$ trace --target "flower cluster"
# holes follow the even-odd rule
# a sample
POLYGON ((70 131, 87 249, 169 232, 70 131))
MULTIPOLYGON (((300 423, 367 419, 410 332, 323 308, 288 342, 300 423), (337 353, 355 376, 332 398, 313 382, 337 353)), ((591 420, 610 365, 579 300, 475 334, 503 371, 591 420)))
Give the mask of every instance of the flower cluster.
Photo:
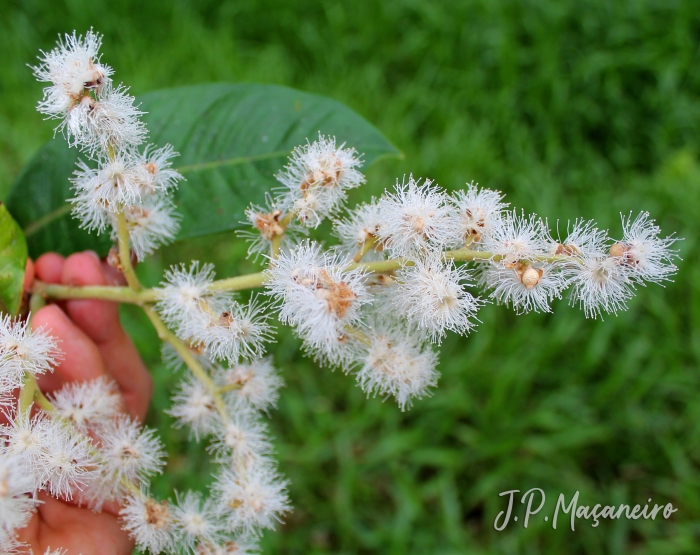
POLYGON ((333 150, 339 175, 355 175, 357 162, 354 151, 336 150, 334 141, 321 137, 319 141, 293 152, 289 165, 277 177, 285 186, 280 195, 268 198, 268 211, 275 214, 278 228, 275 237, 290 237, 289 243, 273 242, 255 222, 256 208, 250 208, 251 222, 261 231, 254 239, 257 251, 265 244, 270 261, 266 284, 282 322, 293 326, 309 352, 322 364, 331 364, 355 373, 359 384, 369 395, 394 396, 402 409, 410 407, 412 399, 426 395, 437 380, 436 357, 430 345, 440 343, 448 331, 467 335, 476 325, 478 308, 492 301, 512 307, 517 313, 551 311, 551 303, 567 290, 571 304, 580 306, 590 318, 624 309, 636 286, 648 282, 663 283, 675 272, 674 237, 661 238, 659 229, 647 213, 622 218, 623 238, 613 241, 591 221, 578 220, 569 225, 567 236, 554 239, 545 219, 509 209, 501 193, 472 185, 451 195, 428 180, 408 178, 380 197, 341 214, 342 186, 330 184, 333 209, 320 208, 311 214, 308 204, 301 208, 289 198, 302 198, 314 168, 323 167, 329 151, 333 150), (339 244, 324 250, 322 243, 298 237, 297 229, 311 221, 316 225, 330 214, 339 244))
POLYGON ((147 136, 146 126, 140 118, 144 114, 134 104, 134 99, 122 85, 114 86, 111 79, 113 70, 100 62, 101 37, 90 30, 85 36, 67 35, 53 51, 44 54, 34 72, 39 81, 50 83, 44 90, 44 98, 38 105, 39 111, 50 118, 60 120, 57 130, 62 131, 70 145, 79 147, 88 157, 88 161, 80 161, 72 181, 75 194, 73 212, 85 228, 100 233, 109 229, 113 239, 117 239, 119 219, 123 218, 123 225, 128 227, 131 246, 138 259, 143 259, 160 245, 173 239, 178 229, 178 223, 173 204, 168 195, 183 177, 171 167, 172 160, 177 154, 169 144, 159 149, 151 145, 143 146, 147 136))
POLYGON ((0 427, 0 551, 10 553, 22 547, 17 540, 16 531, 26 525, 37 508, 37 493, 44 491, 59 499, 72 500, 99 511, 104 503, 115 501, 123 505, 121 516, 125 529, 132 533, 140 546, 155 552, 179 552, 217 553, 226 546, 238 546, 238 553, 247 553, 255 549, 255 534, 260 527, 271 527, 288 508, 285 482, 278 477, 270 455, 272 450, 264 423, 258 415, 274 404, 281 381, 268 359, 221 369, 217 377, 224 401, 232 416, 217 414, 213 402, 196 386, 182 392, 182 402, 176 403, 172 411, 178 419, 213 434, 215 438, 210 447, 222 468, 206 499, 194 491, 176 496, 175 502, 157 502, 148 495, 150 478, 161 471, 164 461, 163 447, 155 433, 127 415, 117 385, 105 378, 68 384, 45 400, 53 409, 33 411, 11 395, 7 388, 26 387, 35 376, 50 370, 59 356, 56 342, 42 330, 29 330, 27 323, 13 322, 6 318, 0 324, 0 333, 5 339, 0 347, 0 378, 6 393, 0 406, 7 423, 0 427))
POLYGON ((122 524, 140 547, 153 553, 246 554, 254 552, 261 530, 272 528, 291 510, 285 479, 279 473, 265 418, 276 404, 282 380, 264 349, 273 338, 272 315, 293 328, 308 353, 323 365, 336 366, 353 375, 367 396, 393 397, 403 411, 430 392, 439 379, 437 348, 449 331, 464 335, 476 328, 479 308, 492 301, 520 312, 549 312, 553 301, 567 295, 589 318, 623 310, 639 285, 669 281, 675 270, 674 236, 664 238, 648 213, 622 217, 622 238, 613 240, 591 220, 571 222, 564 237, 554 236, 544 219, 508 208, 501 193, 472 184, 451 194, 430 181, 408 177, 372 201, 347 210, 348 191, 364 183, 361 155, 325 135, 293 150, 287 165, 276 174, 281 186, 266 197, 265 206, 252 205, 245 211, 250 255, 267 260, 265 272, 216 281, 213 265, 194 262, 173 266, 157 289, 143 291, 131 267, 131 252, 140 259, 174 236, 178 225, 168 195, 182 178, 171 166, 173 147, 142 146, 147 132, 128 90, 111 82, 112 70, 99 59, 100 36, 90 32, 83 37, 68 36, 34 68, 38 79, 49 82, 38 110, 61 121, 57 129, 90 157, 74 172, 74 213, 86 228, 100 232, 109 228, 118 246, 109 257, 127 276, 131 303, 136 297, 164 341, 163 358, 175 371, 185 366, 190 370, 174 392, 168 414, 197 441, 205 441, 218 467, 208 492, 176 493, 172 501, 157 501, 149 495, 149 479, 163 468, 163 447, 153 432, 126 415, 117 387, 106 379, 70 384, 47 399, 36 388, 36 376, 49 371, 61 357, 54 340, 42 331, 5 317, 0 323, 0 402, 8 423, 0 428, 0 549, 17 549, 16 533, 34 513, 39 490, 99 510, 106 501, 120 503, 122 524), (330 218, 337 243, 329 246, 308 237, 325 220, 330 218), (235 291, 265 286, 265 294, 240 298, 235 291), (42 411, 31 409, 31 399, 41 400, 42 411))

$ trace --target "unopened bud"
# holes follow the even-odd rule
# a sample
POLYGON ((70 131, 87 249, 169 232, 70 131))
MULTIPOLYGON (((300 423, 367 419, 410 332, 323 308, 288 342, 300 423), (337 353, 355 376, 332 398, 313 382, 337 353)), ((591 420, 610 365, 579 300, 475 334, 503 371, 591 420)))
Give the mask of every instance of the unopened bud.
POLYGON ((611 257, 620 257, 624 255, 630 249, 625 245, 619 242, 612 245, 609 252, 611 257))
POLYGON ((536 286, 539 282, 543 272, 532 267, 528 267, 521 275, 521 281, 525 287, 529 290, 536 286))

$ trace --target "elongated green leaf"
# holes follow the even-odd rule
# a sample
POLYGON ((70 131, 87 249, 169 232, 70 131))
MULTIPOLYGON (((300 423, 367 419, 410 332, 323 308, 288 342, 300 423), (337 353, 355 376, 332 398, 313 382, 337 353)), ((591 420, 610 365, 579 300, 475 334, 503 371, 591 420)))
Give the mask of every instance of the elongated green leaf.
POLYGON ((4 313, 16 316, 20 307, 23 291, 23 284, 27 259, 27 244, 22 230, 12 217, 4 204, 0 203, 0 309, 4 313))
MULTIPOLYGON (((263 202, 265 192, 275 187, 274 174, 282 167, 293 147, 315 139, 319 133, 330 135, 364 153, 365 168, 382 156, 399 156, 398 150, 361 116, 334 100, 284 87, 252 84, 209 84, 157 91, 139 98, 150 133, 150 142, 160 145, 170 142, 181 155, 174 163, 187 179, 181 184, 175 196, 182 218, 179 239, 211 234, 239 227, 245 207, 251 202, 263 202)), ((18 178, 6 202, 26 232, 32 256, 50 250, 66 253, 89 248, 105 254, 110 244, 106 237, 99 238, 79 229, 79 223, 70 216, 70 206, 64 201, 71 196, 69 179, 80 154, 74 149, 69 149, 60 136, 43 147, 18 178)))

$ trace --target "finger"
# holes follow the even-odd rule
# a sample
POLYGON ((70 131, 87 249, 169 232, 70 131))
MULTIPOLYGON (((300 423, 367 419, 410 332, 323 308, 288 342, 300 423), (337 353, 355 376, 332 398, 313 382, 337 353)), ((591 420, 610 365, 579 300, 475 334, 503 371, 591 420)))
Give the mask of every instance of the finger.
POLYGON ((101 264, 102 270, 109 285, 122 286, 126 285, 126 280, 123 273, 116 268, 109 264, 106 260, 102 260, 101 264))
POLYGON ((37 258, 35 265, 36 278, 47 283, 60 283, 64 257, 56 253, 47 253, 37 258))
POLYGON ((106 512, 95 513, 87 509, 74 506, 53 498, 41 491, 38 495, 40 502, 37 513, 32 519, 28 527, 20 531, 20 540, 28 543, 37 554, 44 553, 49 547, 54 548, 59 546, 68 549, 67 553, 82 553, 86 555, 130 555, 135 544, 122 529, 117 517, 106 512))
MULTIPOLYGON (((105 362, 107 369, 120 388, 129 413, 143 422, 147 411, 152 389, 152 380, 131 339, 124 331, 119 320, 118 305, 112 302, 92 300, 71 300, 66 303, 67 314, 97 346, 105 362)), ((62 273, 62 283, 74 285, 106 285, 107 281, 99 259, 94 253, 87 252, 72 255, 66 259, 62 273)))
POLYGON ((23 290, 25 293, 29 292, 33 283, 35 274, 34 264, 31 259, 27 259, 25 268, 25 272, 23 286, 23 290))
POLYGON ((99 349, 84 332, 75 325, 57 305, 50 305, 42 308, 34 314, 31 323, 33 329, 41 328, 56 339, 62 356, 53 373, 40 376, 39 385, 42 391, 51 392, 61 388, 66 382, 92 380, 108 374, 99 349))

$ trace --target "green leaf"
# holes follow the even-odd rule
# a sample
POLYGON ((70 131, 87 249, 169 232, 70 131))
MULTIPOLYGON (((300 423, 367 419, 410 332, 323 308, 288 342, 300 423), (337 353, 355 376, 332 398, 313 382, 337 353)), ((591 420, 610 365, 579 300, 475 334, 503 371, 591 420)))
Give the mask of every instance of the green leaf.
POLYGON ((28 254, 27 245, 23 231, 12 217, 4 204, 0 203, 0 311, 15 316, 19 312, 23 291, 23 285, 28 254))
MULTIPOLYGON (((319 133, 332 136, 363 153, 365 168, 381 157, 400 156, 400 152, 363 118, 337 101, 284 87, 252 84, 210 84, 184 87, 153 92, 139 98, 150 133, 150 142, 160 146, 170 142, 181 155, 174 165, 186 176, 175 195, 182 221, 178 239, 207 235, 240 227, 246 206, 251 202, 262 203, 265 193, 277 185, 273 175, 282 167, 293 147, 317 138, 319 133)), ((79 156, 78 150, 68 148, 60 135, 42 148, 19 176, 10 193, 7 203, 26 233, 31 254, 35 256, 45 251, 55 251, 65 254, 85 249, 93 249, 103 254, 109 249, 109 238, 87 234, 70 215, 70 206, 64 201, 71 196, 69 179, 79 156)))

